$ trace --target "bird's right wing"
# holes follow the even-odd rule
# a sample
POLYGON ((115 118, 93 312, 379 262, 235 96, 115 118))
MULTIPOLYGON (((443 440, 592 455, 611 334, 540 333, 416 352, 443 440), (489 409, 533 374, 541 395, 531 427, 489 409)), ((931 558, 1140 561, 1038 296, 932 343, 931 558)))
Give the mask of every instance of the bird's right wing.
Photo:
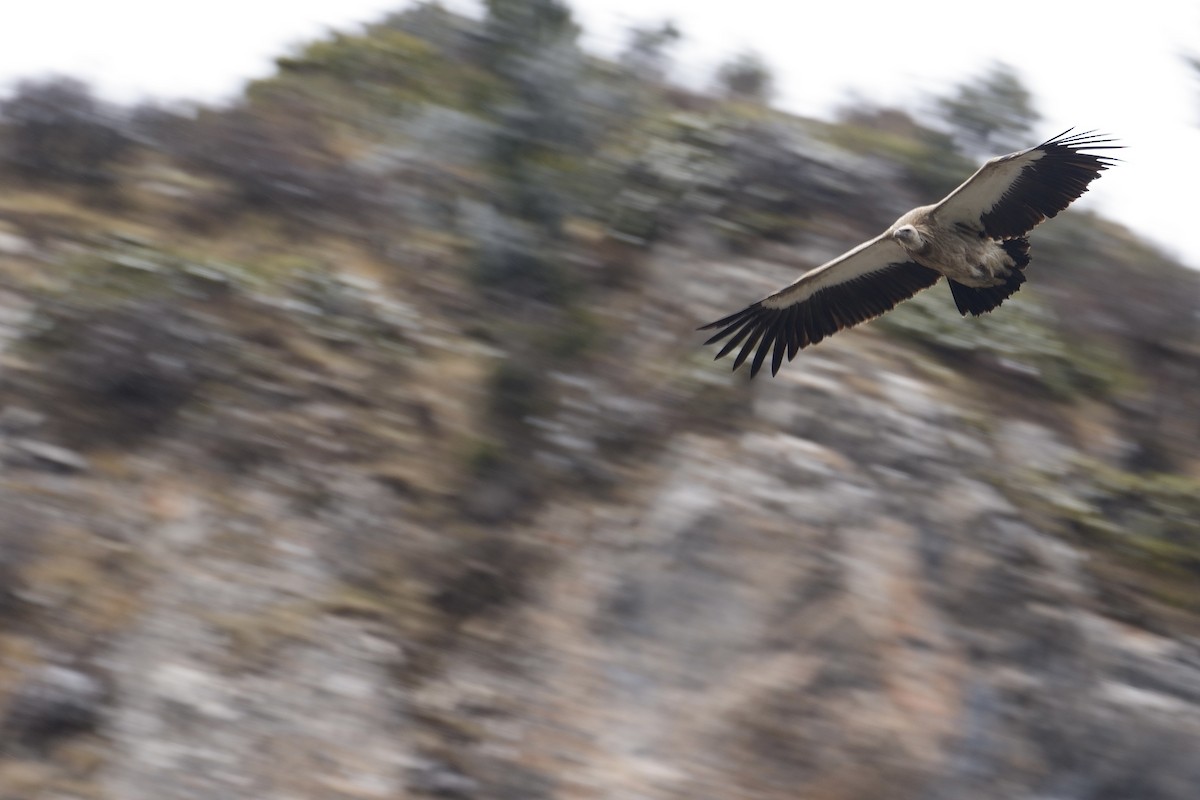
POLYGON ((720 358, 741 345, 733 366, 735 370, 755 351, 750 371, 753 378, 773 348, 771 373, 776 375, 785 355, 790 361, 801 348, 818 342, 835 332, 875 317, 937 282, 941 273, 915 263, 893 239, 883 234, 804 274, 794 283, 736 313, 704 326, 700 330, 719 329, 705 344, 711 344, 729 338, 715 357, 720 358))

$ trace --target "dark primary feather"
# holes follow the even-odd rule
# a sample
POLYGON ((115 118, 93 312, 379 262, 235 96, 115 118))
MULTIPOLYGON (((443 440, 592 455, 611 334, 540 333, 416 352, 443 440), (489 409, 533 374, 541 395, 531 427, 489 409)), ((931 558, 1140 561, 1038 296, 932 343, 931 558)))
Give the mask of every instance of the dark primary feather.
POLYGON ((1121 149, 1119 145, 1108 144, 1115 140, 1096 135, 1091 131, 1071 135, 1069 130, 1031 149, 1045 152, 1041 158, 1025 167, 997 204, 979 217, 987 236, 1000 239, 1022 236, 1044 220, 1055 216, 1083 194, 1091 181, 1098 177, 1099 173, 1116 163, 1115 158, 1086 151, 1121 149))
POLYGON ((883 269, 818 291, 803 301, 778 309, 768 308, 760 301, 736 313, 704 326, 699 330, 720 329, 704 343, 711 344, 729 338, 715 357, 719 359, 741 345, 732 368, 736 370, 753 353, 750 377, 757 374, 767 357, 771 354, 771 375, 777 374, 785 356, 790 362, 800 349, 820 341, 832 333, 875 317, 937 282, 941 274, 912 261, 888 265, 883 269))

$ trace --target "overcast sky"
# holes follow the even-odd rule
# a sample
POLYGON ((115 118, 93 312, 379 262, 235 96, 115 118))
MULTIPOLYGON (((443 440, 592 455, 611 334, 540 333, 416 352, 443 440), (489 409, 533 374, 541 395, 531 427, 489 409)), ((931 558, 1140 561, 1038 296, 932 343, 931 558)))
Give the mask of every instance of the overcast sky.
MULTIPOLYGON (((825 117, 852 92, 882 104, 913 107, 1000 59, 1015 67, 1034 93, 1045 118, 1037 135, 1043 139, 1068 127, 1095 128, 1117 135, 1130 148, 1081 203, 1122 221, 1193 266, 1200 267, 1195 186, 1200 185, 1200 82, 1183 65, 1185 54, 1200 54, 1200 5, 1192 0, 1164 0, 1119 4, 1012 0, 992 5, 953 0, 889 2, 786 2, 767 0, 573 0, 572 7, 588 34, 584 45, 598 52, 615 52, 628 25, 673 18, 686 37, 677 52, 679 78, 702 85, 722 59, 743 49, 755 49, 777 72, 777 106, 800 113, 825 117)), ((351 28, 408 4, 403 0, 212 0, 176 3, 146 0, 11 0, 0 33, 0 89, 7 91, 18 77, 54 72, 86 78, 105 95, 125 102, 147 97, 213 100, 232 96, 244 80, 269 73, 272 57, 331 28, 351 28)), ((479 8, 472 0, 447 0, 446 5, 467 11, 479 8)))

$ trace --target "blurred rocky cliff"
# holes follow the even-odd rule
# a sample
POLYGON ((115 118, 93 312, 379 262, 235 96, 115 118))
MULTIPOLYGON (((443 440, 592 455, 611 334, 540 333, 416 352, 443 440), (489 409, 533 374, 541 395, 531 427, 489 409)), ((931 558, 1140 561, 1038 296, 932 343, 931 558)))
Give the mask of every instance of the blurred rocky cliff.
POLYGON ((552 0, 492 0, 482 21, 429 5, 300 48, 229 108, 109 107, 70 79, 27 82, 0 109, 0 663, 0 798, 252 798, 921 798, 1194 799, 1200 746, 1200 278, 1109 221, 1074 212, 1037 229, 1028 285, 990 317, 963 321, 942 285, 879 320, 804 351, 775 378, 751 381, 712 361, 694 328, 774 289, 957 183, 974 168, 953 131, 890 109, 850 109, 835 123, 794 118, 767 107, 765 65, 740 57, 711 96, 683 90, 661 79, 673 28, 638 30, 618 63, 584 54, 570 12, 552 0))

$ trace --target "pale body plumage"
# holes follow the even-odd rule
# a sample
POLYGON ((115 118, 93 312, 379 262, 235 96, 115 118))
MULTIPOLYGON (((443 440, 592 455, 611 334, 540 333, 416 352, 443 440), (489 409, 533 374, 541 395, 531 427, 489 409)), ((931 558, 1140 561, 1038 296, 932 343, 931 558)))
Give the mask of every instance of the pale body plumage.
POLYGON ((916 263, 936 271, 949 279, 969 287, 988 287, 1003 284, 1014 269, 1019 269, 1017 262, 995 239, 980 235, 979 231, 961 224, 939 225, 936 220, 937 205, 918 207, 906 213, 887 231, 916 263))
POLYGON ((877 237, 802 275, 794 283, 738 312, 701 328, 719 330, 705 344, 727 339, 717 358, 740 346, 734 370, 752 354, 751 375, 755 375, 769 354, 774 375, 785 356, 790 360, 802 349, 837 331, 874 317, 946 277, 960 313, 978 315, 992 310, 1019 289, 1025 278, 1023 271, 1030 261, 1027 233, 1046 218, 1055 216, 1088 189, 1087 185, 1116 160, 1087 151, 1115 149, 1110 140, 1087 133, 1070 135, 1070 130, 1035 147, 989 160, 969 179, 936 204, 911 209, 877 237))

